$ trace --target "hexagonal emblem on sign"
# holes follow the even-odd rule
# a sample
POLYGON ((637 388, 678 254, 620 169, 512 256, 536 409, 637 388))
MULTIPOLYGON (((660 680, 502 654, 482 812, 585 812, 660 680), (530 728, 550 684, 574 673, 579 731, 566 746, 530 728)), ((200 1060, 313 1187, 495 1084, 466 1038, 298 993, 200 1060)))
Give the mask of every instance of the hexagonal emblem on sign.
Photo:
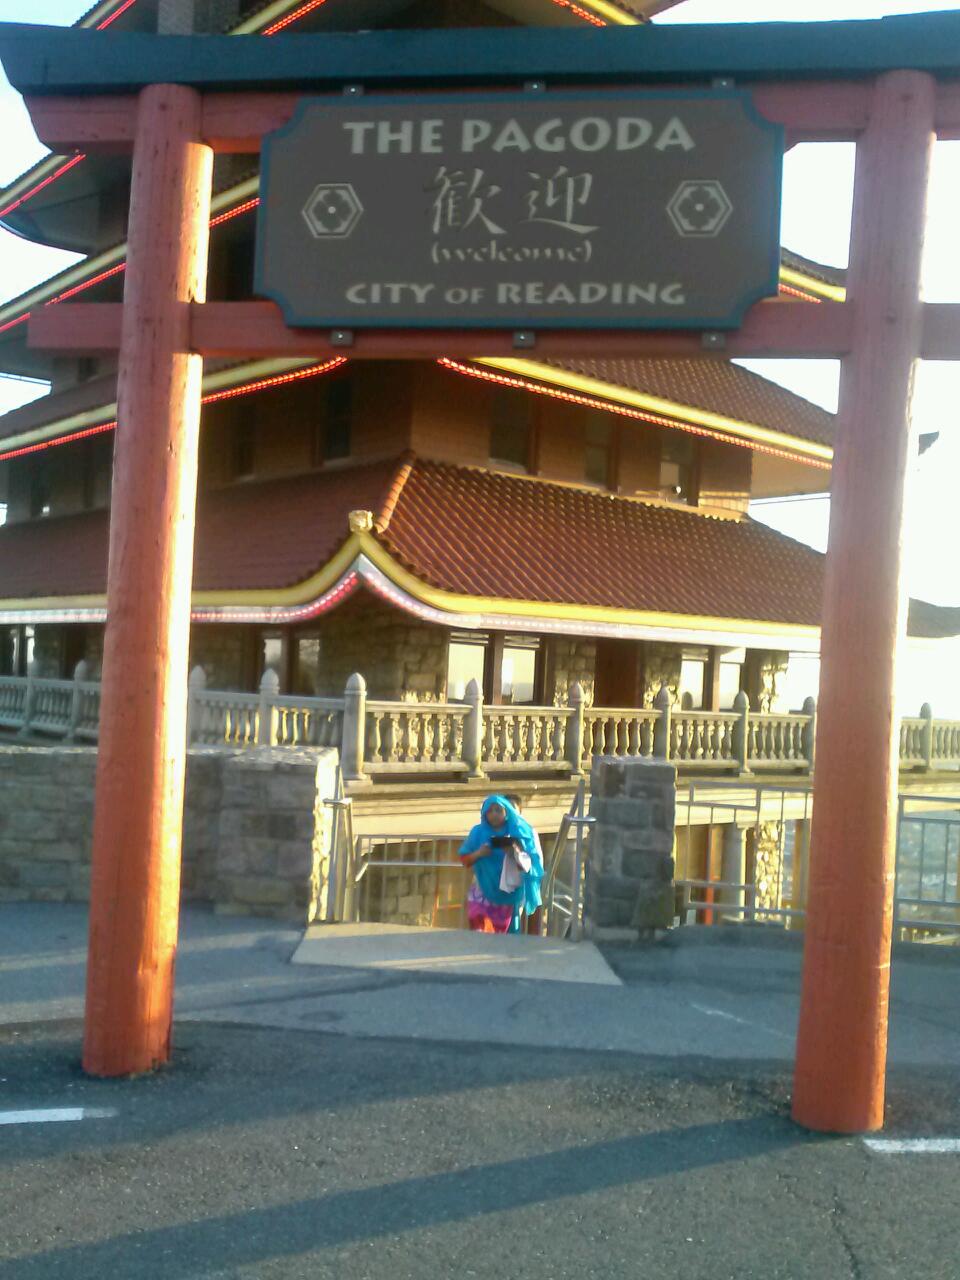
POLYGON ((727 222, 734 209, 721 183, 716 180, 688 180, 682 182, 667 205, 667 211, 676 229, 681 236, 707 238, 716 236, 727 222))
POLYGON ((326 183, 316 186, 303 209, 302 214, 313 236, 319 239, 329 239, 346 238, 353 232, 364 211, 358 195, 350 183, 326 183))

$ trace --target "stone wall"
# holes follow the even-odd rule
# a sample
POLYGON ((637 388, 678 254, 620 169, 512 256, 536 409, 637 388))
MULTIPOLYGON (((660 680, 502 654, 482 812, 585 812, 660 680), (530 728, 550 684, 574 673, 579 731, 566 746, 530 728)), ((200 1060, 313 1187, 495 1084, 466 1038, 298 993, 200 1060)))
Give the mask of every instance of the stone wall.
POLYGON ((325 620, 321 635, 320 696, 342 696, 349 676, 358 670, 366 679, 368 698, 411 701, 439 701, 445 697, 448 638, 443 628, 422 623, 380 603, 361 596, 344 604, 325 620))
MULTIPOLYGON (((278 916, 307 923, 324 903, 329 854, 331 810, 322 803, 332 792, 338 754, 332 750, 251 749, 241 753, 201 746, 188 753, 185 794, 181 886, 183 899, 215 903, 217 910, 241 914, 278 916)), ((54 747, 0 746, 0 901, 85 901, 89 899, 96 749, 91 747, 54 747)))
POLYGON ((675 912, 673 848, 675 836, 676 768, 669 763, 642 758, 598 757, 593 762, 590 814, 596 821, 591 831, 585 895, 585 915, 589 935, 603 939, 635 939, 671 927, 675 912))
POLYGON ((548 671, 548 686, 545 690, 545 703, 556 706, 567 706, 569 701, 569 691, 572 684, 579 682, 583 691, 586 706, 592 705, 594 696, 597 646, 595 641, 573 637, 556 637, 553 642, 552 672, 548 671))
MULTIPOLYGON (((250 683, 247 670, 250 632, 247 628, 234 625, 205 625, 193 625, 191 632, 189 667, 202 666, 207 678, 207 688, 228 691, 249 689, 250 683)), ((262 672, 256 672, 256 681, 260 679, 262 672)))
POLYGON ((337 752, 330 750, 292 750, 288 748, 259 748, 239 753, 224 761, 221 773, 223 794, 219 823, 215 897, 217 912, 276 916, 307 922, 324 909, 329 869, 329 852, 333 810, 323 802, 334 794, 337 752))
POLYGON ((681 646, 646 642, 644 646, 643 659, 643 676, 642 705, 647 708, 652 707, 656 696, 662 686, 666 686, 670 692, 673 705, 679 705, 679 688, 681 676, 682 654, 681 646))

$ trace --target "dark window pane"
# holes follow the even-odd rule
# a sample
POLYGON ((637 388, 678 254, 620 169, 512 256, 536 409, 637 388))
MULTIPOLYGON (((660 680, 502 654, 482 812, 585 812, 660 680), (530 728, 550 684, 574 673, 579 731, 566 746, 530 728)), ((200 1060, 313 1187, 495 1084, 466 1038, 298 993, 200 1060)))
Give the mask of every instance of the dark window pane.
POLYGON ((693 468, 695 459, 695 449, 694 442, 690 436, 675 430, 666 430, 661 433, 660 490, 665 496, 689 499, 692 493, 693 468))
POLYGON ((492 460, 511 464, 525 469, 529 467, 532 409, 529 396, 523 392, 497 388, 492 392, 491 413, 490 456, 492 460))
POLYGON ((295 693, 306 696, 317 696, 320 691, 320 637, 302 635, 297 637, 296 646, 295 693))
POLYGON ((51 506, 51 488, 49 472, 46 463, 42 461, 34 464, 30 479, 30 515, 34 518, 45 517, 50 514, 51 506))
POLYGON ((114 436, 112 432, 97 438, 88 444, 84 462, 83 499, 85 508, 90 509, 101 508, 108 505, 110 496, 112 463, 114 436))
POLYGON ((256 425, 246 405, 242 405, 240 410, 241 416, 234 429, 232 467, 234 479, 245 478, 254 474, 256 462, 256 425))
POLYGON ((352 449, 351 429, 352 413, 352 383, 348 377, 339 377, 323 386, 323 393, 317 432, 315 436, 314 463, 319 466, 326 462, 349 457, 352 449))
POLYGON ((606 486, 609 482, 609 449, 587 444, 585 452, 585 477, 588 482, 606 486))

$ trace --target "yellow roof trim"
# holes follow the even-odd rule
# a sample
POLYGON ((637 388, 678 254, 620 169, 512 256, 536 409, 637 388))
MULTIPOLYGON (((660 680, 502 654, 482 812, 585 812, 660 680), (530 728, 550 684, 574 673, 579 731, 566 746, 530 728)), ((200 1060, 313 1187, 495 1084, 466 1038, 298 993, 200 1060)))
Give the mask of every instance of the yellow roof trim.
POLYGON ((628 14, 605 0, 575 0, 578 6, 593 13, 597 16, 614 25, 632 26, 641 24, 641 20, 635 16, 628 14))
POLYGON ((824 461, 832 461, 833 449, 829 446, 792 436, 761 426, 623 387, 595 378, 555 368, 537 361, 513 357, 477 359, 474 363, 658 414, 682 419, 693 424, 722 431, 748 441, 824 461))
POLYGON ((835 302, 842 302, 846 300, 847 292, 845 287, 833 285, 791 268, 781 265, 779 274, 781 282, 801 289, 805 291, 835 302))
MULTIPOLYGON (((6 438, 0 437, 0 454, 32 445, 63 435, 70 435, 86 428, 107 423, 116 417, 117 403, 113 401, 6 438)), ((269 358, 211 372, 204 375, 201 386, 205 394, 241 385, 245 382, 306 367, 316 362, 310 360, 287 358, 269 358)))
MULTIPOLYGON (((747 631, 760 635, 799 640, 819 637, 819 627, 774 623, 769 621, 654 612, 554 602, 541 602, 466 595, 428 586, 395 560, 371 532, 351 533, 340 548, 319 571, 298 584, 277 590, 267 589, 194 592, 191 601, 193 608, 296 606, 310 603, 325 593, 346 573, 361 553, 402 591, 425 605, 450 614, 477 613, 538 621, 551 620, 593 624, 610 624, 653 628, 706 630, 734 635, 747 631)), ((106 607, 105 595, 0 601, 0 611, 106 607)))
POLYGON ((126 0, 102 0, 101 4, 97 5, 80 20, 75 25, 81 29, 94 27, 101 21, 123 4, 126 0))

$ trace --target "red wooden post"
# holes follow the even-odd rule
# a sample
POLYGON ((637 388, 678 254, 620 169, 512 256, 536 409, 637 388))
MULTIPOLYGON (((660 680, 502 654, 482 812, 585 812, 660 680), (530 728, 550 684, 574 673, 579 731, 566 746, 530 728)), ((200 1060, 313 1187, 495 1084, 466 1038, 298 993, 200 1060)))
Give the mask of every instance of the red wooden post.
POLYGON ((898 748, 894 700, 897 643, 906 622, 901 577, 901 544, 905 481, 911 452, 910 405, 913 374, 921 343, 920 271, 928 175, 934 123, 935 81, 923 73, 893 72, 878 78, 870 122, 858 146, 849 285, 855 312, 853 352, 843 363, 822 626, 822 660, 807 925, 793 1108, 794 1119, 812 1129, 855 1133, 882 1127, 887 1034, 898 748))
POLYGON ((202 357, 189 353, 190 302, 204 299, 213 151, 200 143, 201 98, 193 89, 157 84, 142 91, 138 107, 121 346, 108 576, 108 604, 94 831, 84 1068, 94 1075, 115 1076, 148 1070, 169 1058, 178 915, 188 649, 202 357))

